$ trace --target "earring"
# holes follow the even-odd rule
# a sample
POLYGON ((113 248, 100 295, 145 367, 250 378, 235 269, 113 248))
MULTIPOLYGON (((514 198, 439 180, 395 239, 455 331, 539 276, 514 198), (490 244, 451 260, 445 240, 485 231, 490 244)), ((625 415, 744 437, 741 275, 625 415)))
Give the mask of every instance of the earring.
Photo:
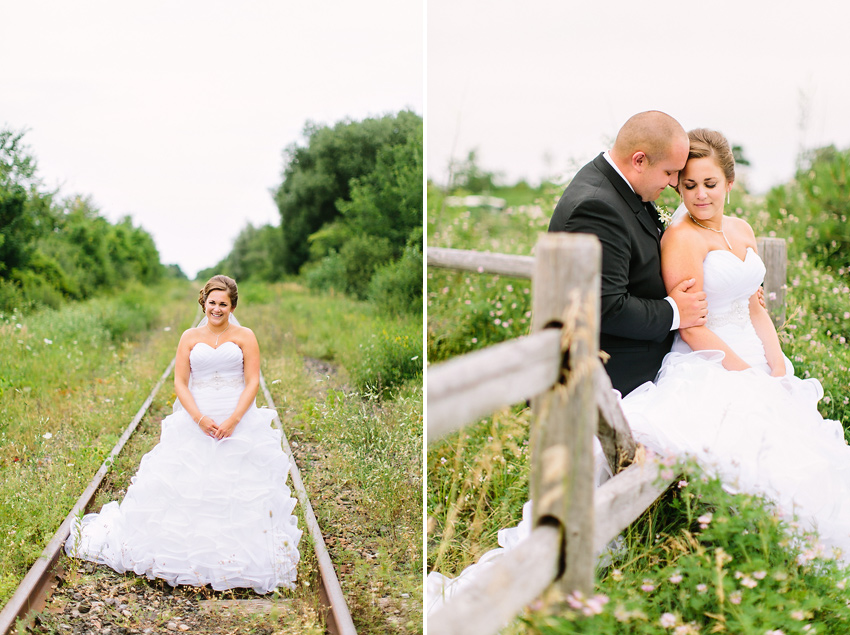
POLYGON ((731 204, 731 190, 727 190, 727 204, 731 204))

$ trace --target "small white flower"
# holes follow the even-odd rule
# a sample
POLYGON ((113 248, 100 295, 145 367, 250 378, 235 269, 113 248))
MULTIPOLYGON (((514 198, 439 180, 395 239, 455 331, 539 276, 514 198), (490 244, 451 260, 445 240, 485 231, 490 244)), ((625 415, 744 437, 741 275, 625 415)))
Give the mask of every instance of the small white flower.
POLYGON ((169 332, 171 329, 171 327, 169 326, 167 326, 163 329, 165 332, 169 332))
POLYGON ((659 620, 660 625, 665 628, 671 628, 675 626, 677 620, 675 615, 669 612, 662 614, 659 620))
POLYGON ((42 439, 43 438, 47 440, 51 439, 53 435, 49 432, 46 433, 42 435, 42 439))
POLYGON ((45 344, 50 345, 54 342, 53 341, 49 339, 45 338, 43 340, 45 344))

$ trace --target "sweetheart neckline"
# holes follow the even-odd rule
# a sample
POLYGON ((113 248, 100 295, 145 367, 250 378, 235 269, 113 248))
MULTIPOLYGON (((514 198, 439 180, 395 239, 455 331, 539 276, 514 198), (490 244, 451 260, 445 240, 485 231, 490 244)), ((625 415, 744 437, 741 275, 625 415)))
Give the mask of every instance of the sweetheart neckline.
POLYGON ((727 250, 723 249, 719 249, 709 250, 706 255, 704 259, 708 257, 709 254, 717 252, 726 253, 734 257, 740 264, 745 264, 751 252, 756 253, 753 247, 747 247, 744 259, 739 258, 734 252, 727 250))
POLYGON ((241 347, 233 341, 229 340, 222 343, 217 347, 213 347, 205 342, 200 342, 196 343, 190 351, 190 354, 198 346, 202 344, 206 346, 213 351, 217 351, 223 347, 227 344, 234 344, 241 352, 241 347))

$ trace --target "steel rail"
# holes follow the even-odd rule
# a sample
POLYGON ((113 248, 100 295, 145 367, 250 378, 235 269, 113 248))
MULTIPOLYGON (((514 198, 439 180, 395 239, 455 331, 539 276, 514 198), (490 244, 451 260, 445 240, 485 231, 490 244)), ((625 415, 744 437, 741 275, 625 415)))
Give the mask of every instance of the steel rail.
MULTIPOLYGON (((317 559, 323 587, 326 597, 323 598, 329 606, 331 613, 328 627, 331 632, 340 635, 356 635, 356 631, 331 560, 292 452, 284 432, 280 416, 276 414, 274 420, 275 425, 281 432, 283 448, 290 460, 290 475, 300 503, 304 512, 305 522, 313 539, 313 546, 317 559)), ((274 403, 261 371, 260 376, 260 383, 267 403, 270 408, 275 408, 274 403)))

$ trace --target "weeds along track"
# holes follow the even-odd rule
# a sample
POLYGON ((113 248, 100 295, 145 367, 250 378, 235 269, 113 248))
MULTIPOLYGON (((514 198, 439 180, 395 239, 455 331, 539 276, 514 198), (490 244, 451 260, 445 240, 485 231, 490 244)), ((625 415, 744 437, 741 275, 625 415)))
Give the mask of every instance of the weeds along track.
MULTIPOLYGON (((68 536, 72 521, 90 505, 113 464, 147 413, 157 394, 173 371, 175 363, 173 358, 104 462, 86 487, 69 513, 0 613, 0 635, 5 635, 16 632, 30 632, 27 626, 35 615, 44 609, 49 598, 65 575, 60 564, 64 543, 68 536)), ((348 635, 356 633, 352 619, 305 488, 279 416, 275 416, 274 425, 281 431, 283 449, 290 461, 290 478, 303 514, 317 562, 320 583, 313 587, 315 604, 321 608, 326 631, 333 634, 348 635)), ((250 611, 254 608, 275 611, 272 601, 232 600, 216 603, 221 607, 250 611)), ((99 580, 99 586, 110 585, 116 587, 108 596, 121 595, 122 588, 132 584, 131 576, 114 575, 99 580)), ((261 372, 260 382, 268 407, 276 407, 261 372)), ((163 630, 188 630, 170 622, 162 624, 163 630)), ((150 628, 136 632, 161 632, 150 628)), ((119 628, 115 632, 132 632, 125 628, 119 628)), ((64 632, 93 632, 71 629, 64 632)), ((94 571, 94 565, 89 565, 89 570, 94 571)))

